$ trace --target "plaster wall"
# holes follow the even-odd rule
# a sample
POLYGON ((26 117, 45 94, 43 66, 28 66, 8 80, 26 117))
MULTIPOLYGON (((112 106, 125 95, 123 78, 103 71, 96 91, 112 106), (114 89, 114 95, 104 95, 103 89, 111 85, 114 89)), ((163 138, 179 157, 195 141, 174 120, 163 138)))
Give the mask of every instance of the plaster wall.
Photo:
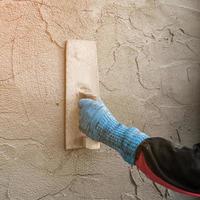
POLYGON ((137 127, 153 136, 161 136, 182 144, 191 145, 200 140, 199 106, 200 94, 199 89, 200 79, 200 0, 51 0, 47 1, 27 0, 0 0, 0 7, 0 200, 80 200, 84 199, 93 200, 97 199, 106 200, 152 200, 173 199, 167 190, 150 182, 134 168, 129 172, 128 166, 117 153, 104 146, 98 151, 81 150, 64 152, 64 96, 65 40, 70 39, 85 39, 97 41, 101 94, 102 98, 118 119, 128 125, 137 127))

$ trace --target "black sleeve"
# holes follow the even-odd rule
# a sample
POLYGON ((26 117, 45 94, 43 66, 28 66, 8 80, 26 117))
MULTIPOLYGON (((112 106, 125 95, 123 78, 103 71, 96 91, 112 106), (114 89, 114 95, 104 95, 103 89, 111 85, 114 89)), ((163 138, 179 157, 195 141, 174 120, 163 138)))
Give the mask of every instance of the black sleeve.
MULTIPOLYGON (((152 137, 154 138, 149 138, 144 141, 138 148, 137 152, 136 161, 141 152, 145 155, 143 156, 146 163, 153 173, 161 179, 170 184, 185 191, 193 193, 200 194, 200 143, 193 146, 193 148, 175 146, 173 143, 165 139, 157 137, 152 137)), ((140 165, 141 169, 144 166, 140 165)))

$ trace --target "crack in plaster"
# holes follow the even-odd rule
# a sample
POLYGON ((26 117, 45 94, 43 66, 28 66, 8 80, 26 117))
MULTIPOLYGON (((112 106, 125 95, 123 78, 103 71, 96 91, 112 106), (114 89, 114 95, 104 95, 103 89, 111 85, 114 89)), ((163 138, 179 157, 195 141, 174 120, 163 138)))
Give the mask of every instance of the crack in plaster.
POLYGON ((24 2, 27 3, 29 2, 34 4, 42 6, 46 6, 48 8, 52 10, 52 8, 59 9, 57 10, 63 11, 60 7, 48 4, 47 4, 42 1, 40 3, 40 1, 26 0, 13 0, 13 2, 24 3, 24 2))
MULTIPOLYGON (((138 168, 137 167, 137 171, 140 178, 142 182, 146 182, 145 181, 140 172, 138 168)), ((143 131, 144 131, 144 130, 143 129, 143 131)))
POLYGON ((41 19, 44 23, 45 25, 45 32, 48 36, 51 42, 53 43, 58 47, 62 49, 64 49, 64 47, 59 44, 58 43, 55 39, 54 40, 50 32, 49 31, 49 25, 47 21, 43 15, 41 9, 43 5, 39 6, 41 7, 37 6, 38 8, 38 12, 41 19))
MULTIPOLYGON (((112 54, 113 58, 113 63, 107 70, 106 74, 107 74, 111 71, 112 71, 113 68, 116 62, 116 50, 114 50, 112 54)), ((118 46, 118 48, 119 48, 119 47, 118 46)))
POLYGON ((76 179, 75 178, 71 180, 70 183, 65 186, 56 192, 52 193, 48 193, 36 199, 37 200, 41 200, 46 197, 49 196, 53 196, 51 197, 58 195, 59 193, 63 193, 62 192, 70 187, 76 179))
POLYGON ((148 87, 143 83, 142 79, 139 65, 138 60, 138 55, 137 57, 136 55, 135 60, 137 71, 137 73, 136 73, 138 81, 142 88, 146 90, 160 90, 160 87, 152 88, 148 87))
MULTIPOLYGON (((141 29, 135 26, 132 21, 131 16, 133 12, 132 11, 129 15, 128 20, 129 23, 131 28, 139 32, 139 33, 143 33, 141 34, 146 38, 148 38, 152 40, 155 40, 156 38, 153 33, 149 33, 151 34, 149 35, 146 33, 144 33, 143 29, 141 29)), ((155 29, 155 31, 161 31, 174 24, 168 24, 170 25, 165 25, 165 26, 159 29, 155 29)))
MULTIPOLYGON (((16 76, 22 74, 22 73, 27 71, 29 70, 25 70, 22 72, 15 73, 14 68, 14 52, 15 48, 16 36, 17 30, 21 17, 16 20, 17 21, 17 25, 16 26, 13 34, 11 38, 13 38, 9 41, 4 43, 0 48, 0 49, 7 45, 7 44, 11 44, 11 57, 10 55, 11 59, 10 58, 11 62, 11 72, 12 74, 6 78, 2 79, 0 79, 0 83, 1 83, 0 86, 2 83, 3 82, 5 82, 11 79, 15 82, 15 80, 16 76)), ((18 41, 20 39, 22 39, 26 37, 26 34, 20 37, 17 37, 18 41)))
POLYGON ((169 193, 168 189, 165 189, 165 191, 164 195, 165 199, 169 199, 167 198, 170 197, 170 193, 169 193))
POLYGON ((158 28, 154 30, 157 31, 161 32, 165 30, 165 29, 170 27, 174 25, 175 24, 172 23, 165 25, 161 28, 158 28))
MULTIPOLYGON (((25 161, 25 163, 30 166, 38 170, 42 170, 40 171, 44 172, 49 175, 53 175, 52 170, 50 170, 46 168, 40 167, 29 162, 27 162, 25 161)), ((29 145, 28 143, 27 146, 29 145)), ((23 159, 20 160, 23 160, 24 161, 23 159)))
POLYGON ((180 31, 185 35, 199 40, 200 38, 200 37, 192 35, 188 33, 187 34, 183 28, 179 28, 180 31))
POLYGON ((154 182, 152 182, 153 187, 155 188, 159 195, 163 198, 164 196, 161 191, 158 187, 156 183, 154 182))
MULTIPOLYGON (((68 174, 56 175, 58 177, 89 177, 87 176, 91 177, 96 176, 101 176, 105 174, 102 173, 72 173, 68 174)), ((94 180, 96 180, 95 178, 94 180)))
POLYGON ((9 20, 4 20, 7 22, 12 22, 17 21, 23 17, 25 15, 20 15, 19 17, 9 20))
POLYGON ((176 129, 176 133, 178 138, 178 140, 180 144, 182 143, 180 134, 178 129, 176 129))
POLYGON ((186 46, 186 48, 188 48, 194 55, 199 56, 199 54, 193 50, 187 42, 183 42, 179 40, 175 40, 176 42, 182 45, 186 46))
MULTIPOLYGON (((12 76, 11 74, 8 78, 2 79, 0 79, 0 82, 4 82, 9 80, 12 79, 15 81, 14 65, 14 58, 13 60, 14 53, 14 49, 15 39, 14 37, 11 41, 11 53, 10 57, 11 57, 10 61, 11 59, 11 72, 12 76)), ((10 43, 10 42, 7 42, 6 44, 5 42, 3 46, 1 46, 1 48, 4 47, 5 45, 10 43)))
POLYGON ((117 54, 116 56, 117 51, 121 48, 124 43, 122 45, 121 43, 117 41, 116 43, 116 47, 115 45, 112 49, 114 49, 112 52, 112 54, 113 62, 111 66, 107 69, 106 74, 107 76, 110 72, 111 71, 112 71, 117 61, 117 54))
POLYGON ((129 176, 131 184, 134 186, 134 190, 135 196, 137 200, 141 200, 138 196, 138 186, 136 182, 133 177, 132 172, 130 167, 129 169, 129 176))
MULTIPOLYGON (((71 33, 78 38, 80 38, 80 35, 75 32, 70 26, 69 24, 66 24, 66 27, 69 32, 70 33, 71 33)), ((62 25, 55 21, 54 22, 55 24, 60 27, 63 33, 66 34, 66 32, 62 25)))
POLYGON ((168 29, 167 29, 170 36, 170 42, 173 43, 174 41, 174 39, 175 35, 169 27, 168 29))
POLYGON ((130 198, 134 200, 135 198, 135 196, 129 193, 124 193, 120 195, 120 199, 122 200, 127 199, 126 197, 130 198))
POLYGON ((186 69, 187 77, 188 82, 191 82, 190 78, 189 71, 191 67, 187 67, 186 69))
POLYGON ((14 66, 14 51, 15 39, 14 37, 11 41, 11 71, 12 75, 11 76, 15 83, 15 79, 14 66))
POLYGON ((101 81, 98 82, 109 92, 113 92, 119 90, 115 88, 112 88, 114 89, 109 88, 106 84, 101 81))
POLYGON ((45 145, 43 143, 39 141, 32 138, 8 138, 1 136, 0 135, 0 139, 6 140, 9 141, 32 141, 37 143, 41 145, 45 145))
POLYGON ((172 100, 179 105, 184 106, 189 106, 190 105, 191 107, 191 104, 186 104, 181 102, 175 98, 173 94, 169 95, 171 94, 165 94, 165 96, 166 96, 170 99, 172 100))
MULTIPOLYGON (((59 45, 57 41, 53 39, 53 37, 49 31, 49 26, 50 26, 47 21, 44 17, 41 10, 43 6, 49 8, 52 12, 52 8, 58 9, 59 11, 63 12, 63 10, 56 6, 51 5, 47 4, 42 1, 43 2, 28 0, 12 0, 15 2, 23 2, 21 3, 25 2, 27 3, 29 2, 35 5, 36 9, 37 9, 41 20, 44 22, 45 26, 45 32, 48 36, 51 42, 55 44, 58 47, 62 49, 64 49, 64 47, 60 45, 59 45)), ((58 24, 56 24, 60 26, 58 27, 62 27, 58 24)), ((63 27, 62 28, 63 30, 63 27)))

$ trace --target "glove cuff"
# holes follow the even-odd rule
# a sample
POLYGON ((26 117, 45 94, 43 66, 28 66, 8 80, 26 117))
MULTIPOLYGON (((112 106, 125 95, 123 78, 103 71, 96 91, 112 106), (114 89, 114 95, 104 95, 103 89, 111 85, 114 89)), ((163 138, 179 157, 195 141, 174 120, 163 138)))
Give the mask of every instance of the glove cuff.
POLYGON ((149 138, 150 137, 146 134, 140 131, 139 129, 135 128, 127 128, 123 134, 121 136, 121 147, 118 151, 121 155, 125 161, 132 165, 134 165, 135 161, 136 151, 138 147, 145 139, 149 138))
POLYGON ((116 118, 110 118, 110 116, 106 116, 102 119, 101 123, 105 124, 104 125, 103 127, 102 124, 97 126, 98 136, 99 136, 98 140, 103 143, 118 151, 121 155, 125 161, 132 165, 134 164, 135 158, 135 154, 138 147, 146 138, 150 137, 144 133, 139 131, 139 129, 135 128, 129 128, 122 124, 118 123, 115 119, 116 118))

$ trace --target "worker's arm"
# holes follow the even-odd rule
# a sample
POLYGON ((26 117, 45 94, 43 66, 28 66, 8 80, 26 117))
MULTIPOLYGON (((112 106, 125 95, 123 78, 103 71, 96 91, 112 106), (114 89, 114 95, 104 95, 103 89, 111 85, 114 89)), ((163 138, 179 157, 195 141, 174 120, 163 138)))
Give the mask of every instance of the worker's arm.
POLYGON ((140 131, 136 128, 130 128, 118 122, 106 107, 103 102, 89 99, 82 99, 79 104, 80 108, 80 130, 89 137, 95 140, 103 143, 111 147, 119 152, 125 161, 132 165, 136 165, 145 175, 153 181, 158 183, 170 189, 186 194, 200 197, 200 144, 197 145, 192 149, 184 147, 182 148, 175 147, 171 142, 165 139, 157 137, 151 138, 146 134, 140 131))

